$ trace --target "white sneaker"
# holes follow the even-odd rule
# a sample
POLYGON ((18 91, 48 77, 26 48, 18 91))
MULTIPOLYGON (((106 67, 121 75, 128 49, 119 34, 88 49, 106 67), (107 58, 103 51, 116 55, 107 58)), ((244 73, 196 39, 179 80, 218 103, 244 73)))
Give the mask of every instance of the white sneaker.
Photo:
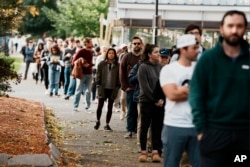
POLYGON ((49 95, 49 90, 46 90, 45 93, 45 95, 49 95))
POLYGON ((124 120, 126 116, 126 112, 124 112, 122 111, 120 115, 120 120, 124 120))
POLYGON ((73 110, 73 111, 78 112, 79 111, 78 108, 75 107, 73 110))
POLYGON ((88 113, 92 113, 91 110, 91 108, 89 107, 85 107, 85 111, 88 113))
POLYGON ((114 107, 114 112, 120 112, 120 108, 114 107))

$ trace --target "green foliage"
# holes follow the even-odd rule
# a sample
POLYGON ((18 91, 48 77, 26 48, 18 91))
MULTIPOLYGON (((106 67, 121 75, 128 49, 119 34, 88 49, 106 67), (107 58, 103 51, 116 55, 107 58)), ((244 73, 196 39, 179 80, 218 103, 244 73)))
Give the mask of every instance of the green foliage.
POLYGON ((62 0, 59 2, 58 0, 58 11, 44 7, 42 9, 48 18, 54 23, 53 25, 56 29, 59 36, 85 36, 83 37, 89 36, 93 37, 95 36, 99 36, 99 18, 101 13, 102 13, 107 16, 108 8, 108 0, 94 0, 88 1, 76 0, 72 1, 66 0, 62 0))
POLYGON ((1 70, 0 79, 0 94, 1 96, 2 92, 10 92, 12 91, 10 82, 9 82, 10 80, 17 84, 21 82, 21 74, 19 74, 15 71, 14 64, 15 59, 9 57, 3 56, 5 55, 0 55, 0 72, 1 70))
POLYGON ((53 30, 52 22, 49 20, 45 14, 41 9, 42 7, 46 7, 49 9, 57 10, 56 0, 23 0, 23 4, 26 8, 26 13, 24 18, 23 16, 23 21, 19 29, 19 31, 25 34, 29 34, 36 35, 40 34, 40 35, 53 30))
POLYGON ((17 28, 17 26, 19 22, 22 17, 22 14, 24 9, 20 1, 21 0, 1 0, 0 5, 0 35, 4 35, 6 32, 10 32, 13 29, 17 28))

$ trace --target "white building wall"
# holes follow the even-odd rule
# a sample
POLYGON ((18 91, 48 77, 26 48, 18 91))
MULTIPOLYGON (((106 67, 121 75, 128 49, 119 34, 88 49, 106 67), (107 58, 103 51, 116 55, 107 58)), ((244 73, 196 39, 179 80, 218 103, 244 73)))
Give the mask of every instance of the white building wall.
MULTIPOLYGON (((245 12, 247 17, 248 21, 250 21, 250 5, 239 6, 225 5, 226 6, 216 5, 212 5, 217 3, 215 1, 207 0, 203 2, 204 5, 179 5, 183 4, 183 0, 181 1, 175 0, 171 0, 178 4, 174 4, 176 5, 171 4, 167 5, 159 4, 158 7, 158 12, 162 17, 162 19, 180 20, 207 21, 219 21, 224 13, 229 10, 239 10, 245 12)), ((155 12, 155 3, 148 4, 128 3, 118 3, 118 0, 117 1, 116 7, 112 7, 110 10, 108 18, 110 20, 116 20, 121 18, 142 19, 152 19, 155 12)), ((234 0, 227 0, 224 4, 235 4, 234 0)), ((135 2, 135 0, 129 0, 129 2, 135 2)), ((165 2, 167 1, 161 0, 165 2)))

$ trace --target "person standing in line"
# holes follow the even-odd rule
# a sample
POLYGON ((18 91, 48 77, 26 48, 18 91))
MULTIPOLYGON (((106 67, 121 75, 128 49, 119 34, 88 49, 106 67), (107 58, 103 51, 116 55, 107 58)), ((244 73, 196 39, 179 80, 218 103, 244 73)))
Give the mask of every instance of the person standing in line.
POLYGON ((99 63, 105 59, 105 57, 108 47, 106 46, 101 46, 100 50, 101 48, 101 54, 96 58, 95 63, 95 68, 97 71, 99 63))
POLYGON ((170 63, 171 55, 170 51, 168 50, 170 49, 162 48, 160 50, 160 56, 161 54, 160 58, 160 62, 162 66, 163 66, 170 63))
MULTIPOLYGON (((126 116, 127 112, 127 106, 126 97, 126 93, 125 91, 121 89, 120 98, 120 105, 121 107, 120 120, 124 120, 126 116)), ((121 61, 124 55, 126 55, 128 52, 128 45, 126 44, 121 44, 121 46, 119 47, 121 47, 123 51, 120 55, 118 59, 118 62, 121 63, 121 61)))
MULTIPOLYGON (((191 82, 189 101, 191 106, 194 119, 193 120, 198 133, 197 137, 200 143, 201 163, 203 167, 216 167, 233 166, 235 165, 234 160, 237 154, 249 154, 250 150, 250 76, 250 60, 249 43, 243 39, 247 26, 247 19, 245 13, 237 10, 226 11, 220 23, 220 37, 215 47, 205 52, 197 63, 194 72, 191 82)), ((250 166, 243 161, 240 166, 250 166)))
MULTIPOLYGON (((116 112, 120 112, 121 108, 121 101, 120 103, 121 95, 121 89, 119 89, 116 99, 114 101, 114 111, 116 112)), ((119 57, 123 51, 122 48, 118 47, 115 47, 116 52, 118 59, 118 63, 119 61, 119 57)))
POLYGON ((177 41, 177 46, 179 57, 178 61, 168 64, 163 67, 160 73, 160 84, 166 97, 166 101, 162 134, 162 138, 164 157, 164 167, 179 167, 181 158, 183 152, 187 151, 189 159, 191 162, 192 167, 200 167, 199 142, 198 144, 197 135, 192 119, 191 108, 188 102, 189 84, 193 71, 197 58, 199 51, 199 44, 194 35, 188 34, 179 37, 177 41))
POLYGON ((35 51, 35 47, 34 46, 33 41, 31 38, 28 43, 28 45, 25 49, 25 62, 26 64, 25 69, 24 80, 28 79, 27 78, 29 68, 31 63, 35 61, 34 60, 33 56, 35 51))
POLYGON ((26 40, 25 43, 22 47, 20 52, 23 56, 23 62, 25 62, 25 60, 26 56, 25 51, 28 46, 28 42, 26 40))
POLYGON ((92 39, 87 37, 87 38, 84 39, 84 45, 85 47, 79 50, 74 57, 73 63, 76 60, 81 57, 85 60, 87 64, 90 64, 87 66, 83 67, 83 75, 82 79, 76 79, 76 90, 74 100, 74 111, 78 111, 78 108, 81 95, 83 91, 84 85, 87 89, 85 96, 85 110, 88 111, 89 111, 91 103, 91 97, 92 79, 92 67, 93 49, 92 51, 93 46, 92 39))
POLYGON ((100 62, 98 66, 97 71, 96 81, 98 92, 98 103, 97 110, 96 115, 97 113, 97 119, 96 124, 94 127, 94 129, 98 130, 101 123, 100 122, 102 111, 103 106, 106 99, 108 99, 107 113, 106 118, 106 125, 104 126, 104 130, 107 131, 112 131, 111 127, 109 125, 111 119, 114 100, 116 97, 120 88, 119 73, 119 67, 118 58, 116 54, 116 52, 114 48, 109 48, 106 53, 106 55, 104 61, 100 62))
MULTIPOLYGON (((184 31, 185 34, 191 34, 195 36, 197 41, 200 43, 199 48, 199 53, 197 59, 198 61, 204 51, 207 50, 201 45, 202 39, 202 30, 199 25, 193 24, 191 24, 187 26, 184 31)), ((177 52, 173 51, 172 56, 170 62, 171 63, 178 60, 179 56, 177 52)))
POLYGON ((93 60, 93 64, 92 68, 93 72, 92 89, 92 101, 95 102, 96 98, 96 75, 97 71, 96 67, 95 63, 96 65, 96 59, 99 58, 97 57, 101 55, 101 50, 99 46, 96 46, 95 50, 94 48, 93 60))
POLYGON ((128 79, 129 74, 132 68, 140 59, 142 53, 143 47, 143 43, 140 37, 134 36, 131 41, 132 43, 132 47, 131 52, 128 53, 122 58, 120 66, 119 76, 122 90, 126 92, 127 110, 127 133, 124 137, 128 139, 128 138, 132 138, 133 133, 137 133, 137 117, 138 119, 137 103, 133 101, 134 89, 134 85, 129 84, 128 79))
POLYGON ((68 98, 67 97, 67 94, 70 83, 71 78, 69 77, 71 77, 71 73, 72 69, 71 64, 72 58, 75 53, 76 49, 75 44, 75 40, 74 38, 70 38, 68 46, 65 50, 63 55, 64 69, 64 99, 67 99, 70 97, 69 95, 68 98))
POLYGON ((47 39, 46 37, 46 44, 43 51, 42 51, 40 59, 41 59, 41 65, 42 71, 44 78, 44 85, 46 90, 45 91, 45 95, 48 95, 49 93, 49 81, 48 66, 47 62, 48 58, 48 56, 50 53, 53 41, 52 38, 48 37, 47 39))
POLYGON ((40 80, 42 83, 43 77, 41 67, 41 59, 40 61, 41 54, 44 48, 44 44, 43 43, 39 43, 36 50, 35 51, 33 57, 35 60, 37 68, 37 71, 35 75, 36 84, 38 83, 39 77, 40 75, 40 80))
POLYGON ((49 80, 49 84, 50 96, 53 96, 53 90, 55 94, 55 96, 59 96, 58 92, 59 88, 60 80, 61 67, 62 61, 62 54, 60 48, 59 49, 58 45, 53 45, 51 48, 51 52, 48 57, 47 63, 48 63, 49 80))
POLYGON ((159 79, 160 69, 161 71, 162 66, 159 61, 160 54, 159 50, 160 50, 158 46, 153 44, 146 44, 142 58, 142 63, 138 70, 138 79, 140 90, 139 99, 141 114, 141 121, 140 140, 141 152, 139 156, 139 162, 147 162, 147 153, 146 149, 147 141, 147 136, 149 128, 151 125, 152 145, 152 162, 160 162, 161 160, 160 156, 162 147, 161 141, 162 119, 164 112, 160 109, 163 105, 164 99, 157 99, 153 96, 154 90, 159 79))

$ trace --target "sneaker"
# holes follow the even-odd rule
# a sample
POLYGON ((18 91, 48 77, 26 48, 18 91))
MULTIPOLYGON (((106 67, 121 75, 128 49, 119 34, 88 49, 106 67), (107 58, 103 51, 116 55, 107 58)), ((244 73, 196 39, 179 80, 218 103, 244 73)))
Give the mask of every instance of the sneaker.
POLYGON ((120 112, 120 108, 114 107, 113 111, 114 109, 114 112, 120 112))
POLYGON ((107 125, 105 126, 104 127, 105 132, 106 131, 111 131, 109 132, 114 131, 109 127, 111 126, 107 125))
POLYGON ((66 95, 64 98, 65 100, 69 100, 70 96, 66 95))
POLYGON ((51 98, 53 95, 53 93, 51 91, 50 94, 51 98))
POLYGON ((75 107, 73 110, 73 111, 78 112, 78 108, 75 107))
POLYGON ((94 126, 95 131, 96 130, 98 130, 100 126, 100 122, 99 121, 95 123, 97 124, 94 126))
POLYGON ((89 107, 85 107, 85 112, 88 113, 92 113, 91 110, 91 108, 89 107))
POLYGON ((128 132, 124 137, 126 139, 132 138, 132 132, 128 132))
POLYGON ((60 97, 60 94, 56 93, 55 92, 55 96, 60 97))
POLYGON ((45 95, 48 95, 49 93, 49 91, 47 89, 45 92, 45 95))
POLYGON ((120 115, 120 120, 124 120, 126 115, 126 114, 127 113, 122 111, 120 115))

